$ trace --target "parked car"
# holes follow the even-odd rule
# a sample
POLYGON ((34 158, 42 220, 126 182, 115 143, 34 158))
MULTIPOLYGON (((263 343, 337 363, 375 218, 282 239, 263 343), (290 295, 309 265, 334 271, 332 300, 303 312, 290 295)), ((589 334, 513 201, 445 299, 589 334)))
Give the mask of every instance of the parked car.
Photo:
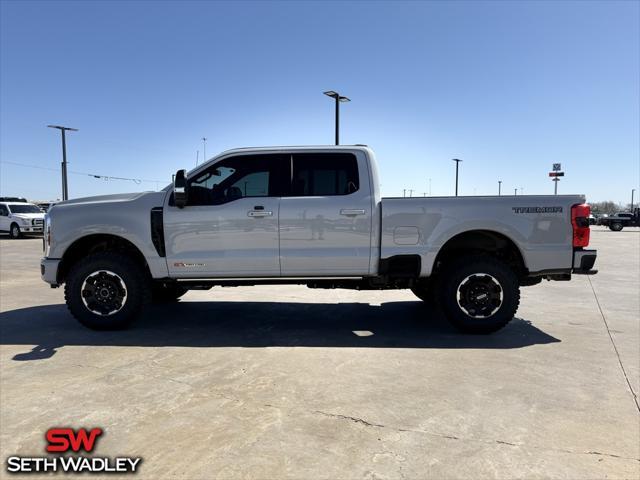
POLYGON ((0 204, 0 231, 9 233, 10 237, 14 239, 20 238, 23 234, 26 235, 43 234, 44 214, 37 205, 24 202, 2 201, 0 204))
POLYGON ((10 202, 27 203, 27 201, 25 198, 21 197, 0 197, 0 202, 10 202))
POLYGON ((174 301, 189 289, 208 289, 215 285, 304 284, 311 288, 343 288, 361 290, 410 289, 422 300, 438 299, 448 319, 463 332, 486 333, 500 329, 512 319, 520 303, 520 287, 538 284, 542 279, 569 280, 572 274, 593 274, 597 251, 588 249, 590 208, 582 195, 381 198, 374 152, 364 146, 248 148, 227 151, 189 172, 178 170, 173 184, 158 192, 113 195, 75 199, 56 204, 46 216, 44 251, 41 267, 42 279, 54 287, 65 284, 65 298, 70 311, 82 324, 95 329, 123 328, 136 318, 149 297, 155 301, 174 301))
POLYGON ((635 208, 633 212, 621 212, 611 216, 607 218, 604 224, 608 226, 610 230, 615 231, 621 231, 625 227, 640 227, 640 208, 635 208))
POLYGON ((600 214, 598 217, 597 221, 597 225, 605 225, 607 224, 607 220, 609 215, 605 213, 606 214, 600 214))

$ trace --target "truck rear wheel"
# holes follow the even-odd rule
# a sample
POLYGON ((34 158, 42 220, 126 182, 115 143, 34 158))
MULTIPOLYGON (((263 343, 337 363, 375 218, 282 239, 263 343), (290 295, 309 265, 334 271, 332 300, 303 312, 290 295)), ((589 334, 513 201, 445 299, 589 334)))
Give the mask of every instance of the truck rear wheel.
POLYGON ((427 281, 422 281, 417 284, 411 288, 412 293, 421 300, 429 304, 432 304, 436 303, 437 299, 436 291, 434 283, 431 278, 427 281))
POLYGON ((613 231, 620 231, 623 229, 623 225, 620 223, 617 222, 615 223, 610 224, 609 229, 613 231))
POLYGON ((505 326, 513 317, 519 305, 520 293, 517 276, 508 265, 494 258, 482 256, 468 256, 457 259, 446 268, 442 279, 440 294, 440 300, 447 319, 460 330, 466 333, 481 334, 486 334, 494 332, 505 326))
POLYGON ((113 252, 103 252, 90 255, 82 259, 72 266, 66 278, 65 291, 65 300, 70 311, 79 322, 89 328, 97 330, 112 330, 125 328, 139 315, 149 296, 150 285, 142 268, 128 256, 113 252))

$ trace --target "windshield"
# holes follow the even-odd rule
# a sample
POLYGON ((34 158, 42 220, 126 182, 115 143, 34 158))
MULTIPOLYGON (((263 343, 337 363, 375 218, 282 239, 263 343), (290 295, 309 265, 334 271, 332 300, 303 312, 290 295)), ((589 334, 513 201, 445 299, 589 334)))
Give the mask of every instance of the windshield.
POLYGON ((8 205, 10 212, 15 214, 16 213, 42 213, 42 212, 37 206, 28 204, 23 204, 25 205, 8 205))

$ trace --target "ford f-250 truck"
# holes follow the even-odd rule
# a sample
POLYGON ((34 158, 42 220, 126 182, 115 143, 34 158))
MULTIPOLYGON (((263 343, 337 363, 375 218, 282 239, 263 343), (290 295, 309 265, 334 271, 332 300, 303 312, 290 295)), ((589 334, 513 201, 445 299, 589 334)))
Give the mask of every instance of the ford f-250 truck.
POLYGON ((56 204, 46 216, 41 276, 54 288, 65 283, 65 297, 69 310, 82 324, 95 329, 123 328, 136 318, 147 301, 174 301, 190 289, 263 284, 305 284, 311 288, 390 289, 411 289, 420 299, 437 301, 452 324, 465 332, 488 333, 505 326, 513 317, 520 302, 520 287, 537 284, 543 279, 570 280, 572 273, 592 274, 597 251, 588 249, 590 208, 582 195, 400 198, 381 198, 374 153, 367 146, 237 148, 223 153, 186 174, 179 169, 172 184, 161 191, 80 198, 56 204))

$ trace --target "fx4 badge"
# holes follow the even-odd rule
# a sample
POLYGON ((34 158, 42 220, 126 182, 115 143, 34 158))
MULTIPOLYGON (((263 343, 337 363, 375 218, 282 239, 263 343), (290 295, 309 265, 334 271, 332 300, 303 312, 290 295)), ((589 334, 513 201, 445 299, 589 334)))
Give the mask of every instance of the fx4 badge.
POLYGON ((512 207, 513 212, 517 214, 530 213, 559 213, 563 212, 563 206, 551 206, 549 207, 512 207))
POLYGON ((175 262, 173 267, 189 268, 204 267, 207 265, 204 263, 192 263, 175 262))

